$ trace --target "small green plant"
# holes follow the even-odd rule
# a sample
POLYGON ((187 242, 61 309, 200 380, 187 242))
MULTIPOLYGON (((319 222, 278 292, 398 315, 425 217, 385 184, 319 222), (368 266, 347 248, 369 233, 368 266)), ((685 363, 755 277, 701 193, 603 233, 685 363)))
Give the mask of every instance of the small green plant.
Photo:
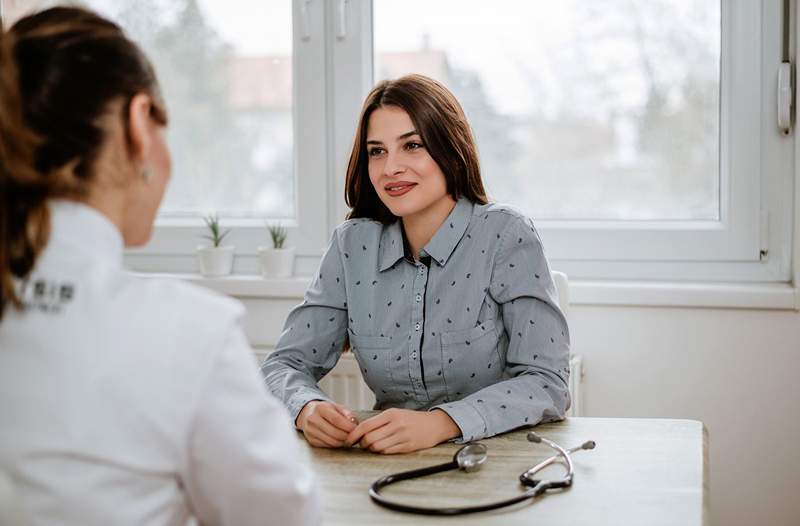
POLYGON ((283 249, 286 240, 288 232, 286 227, 285 227, 280 224, 274 225, 268 225, 268 230, 272 239, 273 245, 275 249, 283 249))
POLYGON ((203 218, 210 232, 211 233, 201 237, 210 240, 215 248, 219 247, 223 240, 231 230, 229 229, 221 232, 219 217, 215 214, 210 214, 203 218))

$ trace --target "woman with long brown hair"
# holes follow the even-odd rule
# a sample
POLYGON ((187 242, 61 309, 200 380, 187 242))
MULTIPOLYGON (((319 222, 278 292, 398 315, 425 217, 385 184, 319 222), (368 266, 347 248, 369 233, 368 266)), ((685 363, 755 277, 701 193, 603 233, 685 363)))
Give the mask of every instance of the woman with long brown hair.
POLYGON ((338 227, 303 303, 291 312, 275 352, 261 366, 271 392, 284 401, 312 446, 341 447, 356 444, 379 453, 401 453, 429 447, 446 440, 471 441, 519 427, 563 418, 568 407, 569 339, 566 321, 557 304, 556 292, 542 245, 530 219, 511 207, 489 203, 483 186, 477 152, 469 124, 458 101, 443 85, 424 76, 413 75, 377 84, 364 103, 347 172, 346 197, 351 210, 348 221, 338 227), (350 410, 332 402, 316 384, 336 363, 348 339, 365 380, 374 393, 381 413, 358 424, 350 410))
POLYGON ((309 469, 298 459, 300 451, 285 410, 264 392, 240 323, 243 308, 234 302, 183 284, 135 278, 122 268, 123 247, 145 244, 170 174, 170 156, 164 137, 167 115, 153 69, 138 47, 113 23, 81 8, 54 8, 22 18, 6 33, 0 32, 0 322, 0 475, 10 481, 31 524, 184 524, 196 518, 203 524, 309 524, 318 522, 318 505, 309 469))

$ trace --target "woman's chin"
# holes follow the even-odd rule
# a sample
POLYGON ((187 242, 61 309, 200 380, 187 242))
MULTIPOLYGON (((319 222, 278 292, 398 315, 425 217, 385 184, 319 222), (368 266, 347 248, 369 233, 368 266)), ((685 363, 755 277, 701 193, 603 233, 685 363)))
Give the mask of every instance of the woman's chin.
POLYGON ((388 203, 384 201, 384 203, 393 215, 401 218, 415 214, 424 208, 423 206, 410 200, 403 202, 402 199, 390 198, 388 203))

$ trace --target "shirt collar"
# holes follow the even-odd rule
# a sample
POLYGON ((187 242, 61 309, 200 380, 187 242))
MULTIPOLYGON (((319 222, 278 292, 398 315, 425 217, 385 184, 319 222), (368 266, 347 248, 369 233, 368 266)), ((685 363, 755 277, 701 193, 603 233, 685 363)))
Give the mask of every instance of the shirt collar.
MULTIPOLYGON (((423 249, 434 260, 441 265, 445 265, 452 254, 456 246, 465 233, 470 221, 473 211, 473 203, 467 199, 462 197, 458 201, 452 211, 433 237, 423 249)), ((405 255, 404 250, 402 226, 402 221, 398 220, 391 224, 384 226, 381 238, 381 250, 380 271, 384 271, 393 265, 405 255)))
POLYGON ((400 258, 404 257, 404 243, 401 220, 397 219, 392 223, 383 227, 380 244, 380 265, 379 270, 382 272, 394 265, 400 258))
POLYGON ((50 201, 49 206, 51 217, 51 227, 50 242, 68 245, 76 248, 89 255, 94 259, 101 259, 122 266, 124 244, 121 234, 116 226, 103 214, 91 207, 77 202, 59 199, 50 201))
POLYGON ((458 201, 448 217, 425 247, 423 250, 442 266, 444 266, 465 233, 470 221, 473 210, 473 203, 467 199, 462 197, 458 201))

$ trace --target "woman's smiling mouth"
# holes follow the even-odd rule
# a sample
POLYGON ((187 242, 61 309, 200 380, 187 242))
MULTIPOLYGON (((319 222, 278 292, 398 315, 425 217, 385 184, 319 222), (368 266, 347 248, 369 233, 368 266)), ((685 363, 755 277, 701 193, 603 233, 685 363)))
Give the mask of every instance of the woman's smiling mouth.
POLYGON ((388 195, 394 197, 398 197, 403 195, 407 193, 417 185, 417 183, 414 183, 401 181, 387 184, 384 187, 384 189, 388 195))

